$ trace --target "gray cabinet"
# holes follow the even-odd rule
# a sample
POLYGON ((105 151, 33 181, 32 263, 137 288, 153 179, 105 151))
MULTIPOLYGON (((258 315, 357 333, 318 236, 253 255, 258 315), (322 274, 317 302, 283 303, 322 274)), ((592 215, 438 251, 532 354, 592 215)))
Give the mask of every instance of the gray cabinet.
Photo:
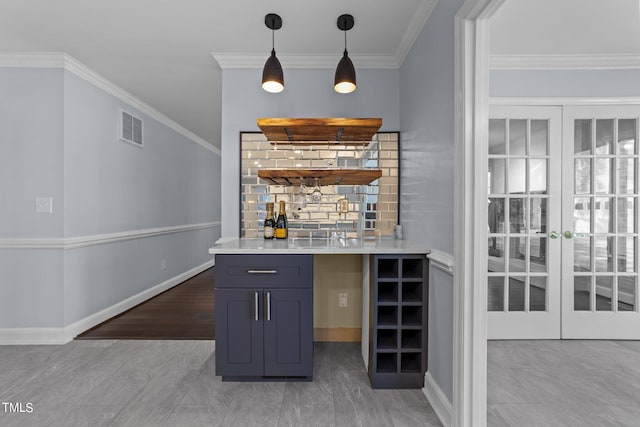
POLYGON ((427 367, 428 297, 428 278, 427 260, 424 254, 415 255, 376 255, 371 257, 370 312, 369 334, 370 338, 369 365, 369 376, 373 388, 422 388, 427 367))
POLYGON ((224 380, 249 380, 272 379, 277 377, 311 379, 313 372, 313 266, 312 255, 217 255, 215 271, 216 375, 221 375, 224 380))

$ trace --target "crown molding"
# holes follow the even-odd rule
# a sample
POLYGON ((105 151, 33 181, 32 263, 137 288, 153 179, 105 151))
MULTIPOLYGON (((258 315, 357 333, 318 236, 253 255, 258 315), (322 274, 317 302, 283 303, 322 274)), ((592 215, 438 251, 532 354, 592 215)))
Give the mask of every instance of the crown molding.
POLYGON ((157 121, 180 134, 195 143, 219 156, 221 155, 221 150, 177 123, 165 115, 89 68, 68 54, 52 52, 44 52, 40 53, 0 53, 0 68, 62 68, 74 74, 157 121))
POLYGON ((16 68, 64 68, 68 55, 61 53, 47 52, 29 53, 25 52, 19 53, 0 52, 0 67, 5 68, 15 67, 16 68))
POLYGON ((640 105, 640 97, 489 97, 489 105, 496 105, 515 106, 524 105, 529 106, 533 105, 552 106, 585 106, 630 105, 640 105))
MULTIPOLYGON (((342 54, 328 54, 308 55, 286 54, 277 54, 278 58, 284 68, 295 69, 333 69, 337 66, 342 54)), ((254 54, 212 52, 211 54, 218 65, 220 69, 259 69, 263 67, 268 57, 268 53, 254 54)), ((397 69, 399 65, 394 55, 367 55, 349 54, 356 68, 365 69, 397 69)))
MULTIPOLYGON (((434 9, 438 0, 421 0, 416 11, 413 15, 401 40, 395 54, 375 54, 371 55, 349 54, 356 68, 363 69, 397 69, 401 66, 421 32, 434 9)), ((281 53, 277 55, 284 68, 295 69, 334 69, 341 58, 341 51, 334 54, 319 54, 315 55, 285 54, 281 53)), ((268 56, 268 52, 260 53, 212 52, 211 54, 221 70, 226 69, 242 68, 251 69, 262 68, 268 56)))
POLYGON ((65 238, 0 238, 0 249, 62 249, 66 250, 137 239, 191 231, 205 229, 213 228, 221 226, 221 221, 212 222, 145 229, 104 234, 65 238))
POLYGON ((606 54, 596 55, 575 54, 571 55, 491 55, 489 64, 490 70, 544 70, 585 69, 640 69, 640 54, 606 54))
POLYGON ((437 3, 437 0, 422 0, 419 5, 417 10, 414 14, 395 53, 395 57, 399 67, 403 63, 421 32, 434 9, 437 3))

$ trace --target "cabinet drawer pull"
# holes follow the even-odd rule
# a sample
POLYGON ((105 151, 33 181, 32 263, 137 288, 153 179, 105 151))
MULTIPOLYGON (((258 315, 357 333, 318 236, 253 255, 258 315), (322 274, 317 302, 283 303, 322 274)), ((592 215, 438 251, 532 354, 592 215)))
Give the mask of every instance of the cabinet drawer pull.
POLYGON ((277 274, 278 272, 278 271, 274 269, 264 270, 252 269, 247 270, 248 275, 249 274, 277 274))
POLYGON ((258 310, 259 300, 259 294, 258 292, 254 292, 254 310, 255 316, 254 314, 255 320, 255 321, 259 321, 259 314, 258 310))
POLYGON ((266 293, 266 303, 267 321, 271 321, 271 300, 270 293, 268 290, 266 293))

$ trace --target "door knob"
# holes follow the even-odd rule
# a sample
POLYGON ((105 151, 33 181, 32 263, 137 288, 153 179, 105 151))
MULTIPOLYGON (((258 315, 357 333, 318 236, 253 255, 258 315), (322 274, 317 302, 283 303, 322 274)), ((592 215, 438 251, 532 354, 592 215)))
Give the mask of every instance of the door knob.
POLYGON ((564 232, 563 235, 565 238, 570 239, 574 237, 574 233, 571 231, 568 230, 564 232))
POLYGON ((560 235, 560 233, 556 231, 552 231, 549 233, 549 237, 552 239, 557 239, 560 235))

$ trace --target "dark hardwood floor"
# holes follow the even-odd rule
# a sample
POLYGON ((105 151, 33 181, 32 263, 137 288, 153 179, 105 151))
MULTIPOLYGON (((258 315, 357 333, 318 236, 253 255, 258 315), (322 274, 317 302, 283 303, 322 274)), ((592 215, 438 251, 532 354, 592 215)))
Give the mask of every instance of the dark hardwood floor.
POLYGON ((210 340, 215 339, 214 310, 214 282, 213 267, 188 280, 79 335, 75 339, 167 339, 210 340))

